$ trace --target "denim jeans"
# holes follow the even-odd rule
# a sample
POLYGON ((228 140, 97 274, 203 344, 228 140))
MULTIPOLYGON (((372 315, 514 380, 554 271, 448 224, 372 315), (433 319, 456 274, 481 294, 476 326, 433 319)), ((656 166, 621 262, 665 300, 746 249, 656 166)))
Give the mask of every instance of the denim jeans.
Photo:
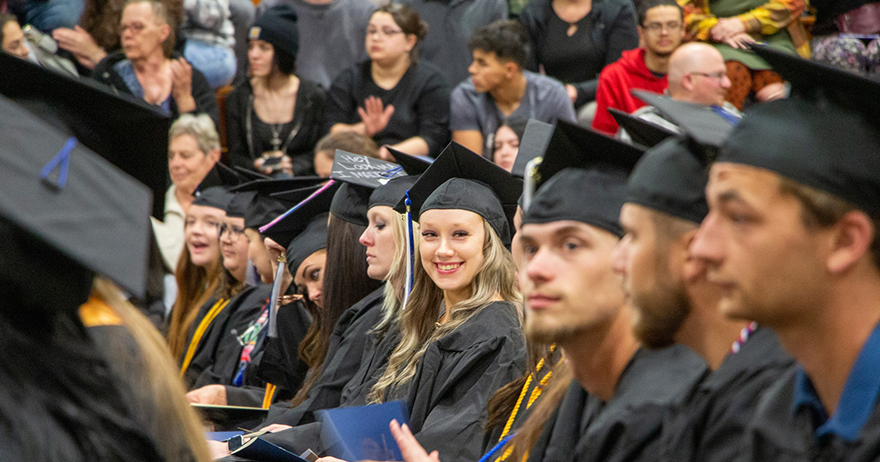
POLYGON ((236 70, 236 59, 232 50, 224 47, 209 44, 203 41, 191 39, 187 39, 184 51, 184 57, 196 68, 204 74, 212 88, 216 89, 231 82, 236 70))

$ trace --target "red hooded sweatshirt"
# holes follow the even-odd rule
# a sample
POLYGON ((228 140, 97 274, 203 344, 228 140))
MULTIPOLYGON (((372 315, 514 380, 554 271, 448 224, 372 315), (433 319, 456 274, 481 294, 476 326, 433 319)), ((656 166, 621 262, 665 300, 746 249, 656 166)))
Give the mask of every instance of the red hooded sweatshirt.
POLYGON ((666 75, 661 78, 656 77, 645 65, 645 48, 638 48, 623 52, 619 60, 606 66, 600 74, 596 97, 597 108, 595 117, 592 124, 594 130, 614 135, 618 129, 618 125, 607 109, 612 108, 631 113, 647 104, 630 94, 630 89, 642 89, 657 93, 664 93, 668 86, 666 75))

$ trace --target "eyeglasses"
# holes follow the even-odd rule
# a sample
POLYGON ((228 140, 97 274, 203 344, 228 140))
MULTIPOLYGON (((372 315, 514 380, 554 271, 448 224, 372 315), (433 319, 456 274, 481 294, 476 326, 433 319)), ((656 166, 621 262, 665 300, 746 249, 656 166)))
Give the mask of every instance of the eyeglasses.
POLYGON ((404 32, 398 29, 385 28, 379 29, 372 28, 368 28, 366 32, 366 36, 368 37, 372 35, 378 35, 382 37, 387 38, 391 37, 397 34, 403 34, 404 32))
POLYGON ((121 37, 127 30, 131 29, 134 34, 138 34, 146 28, 146 24, 138 22, 131 24, 121 24, 118 29, 118 33, 121 37))
POLYGON ((659 33, 664 30, 671 32, 681 29, 683 23, 675 21, 677 22, 669 22, 664 24, 655 22, 642 26, 650 33, 655 34, 659 33))
POLYGON ((229 226, 226 222, 218 225, 218 232, 219 238, 222 238, 225 233, 229 232, 232 241, 237 241, 244 233, 244 229, 240 227, 236 226, 229 226))
POLYGON ((721 71, 712 73, 692 72, 688 73, 694 75, 699 75, 704 77, 718 79, 718 80, 722 80, 727 77, 726 71, 721 71))

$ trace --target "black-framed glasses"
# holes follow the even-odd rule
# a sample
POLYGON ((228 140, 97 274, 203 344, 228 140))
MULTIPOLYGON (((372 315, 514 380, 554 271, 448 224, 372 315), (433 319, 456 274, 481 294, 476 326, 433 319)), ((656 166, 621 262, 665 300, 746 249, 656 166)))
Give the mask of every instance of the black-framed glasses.
POLYGON ((232 225, 231 226, 226 223, 222 223, 218 225, 218 237, 222 238, 225 233, 229 232, 230 236, 233 241, 237 241, 244 233, 244 228, 232 225))

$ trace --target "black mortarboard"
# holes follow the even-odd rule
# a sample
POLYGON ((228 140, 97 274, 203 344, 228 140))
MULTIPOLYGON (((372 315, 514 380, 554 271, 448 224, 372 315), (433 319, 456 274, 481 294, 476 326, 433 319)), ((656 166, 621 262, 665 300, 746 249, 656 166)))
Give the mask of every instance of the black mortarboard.
POLYGON ((205 206, 220 209, 226 211, 228 208, 235 195, 222 186, 214 186, 200 191, 193 201, 193 205, 205 206))
POLYGON ((250 181, 262 179, 272 179, 272 176, 261 173, 250 169, 244 168, 240 166, 235 166, 234 168, 235 172, 245 180, 250 181))
POLYGON ((193 204, 226 210, 234 196, 228 189, 237 186, 240 182, 240 178, 233 170, 218 161, 196 189, 193 204))
POLYGON ((393 178, 407 175, 403 168, 397 164, 340 150, 336 150, 330 178, 344 183, 335 194, 330 211, 334 216, 348 222, 362 226, 368 226, 368 221, 366 216, 369 206, 370 197, 374 189, 389 182, 393 178))
POLYGON ((287 263, 291 274, 295 274, 304 261, 311 255, 327 246, 328 218, 328 213, 324 212, 316 215, 307 221, 303 220, 306 224, 304 228, 296 235, 287 247, 287 263))
POLYGON ((633 169, 627 184, 626 202, 638 204, 683 219, 698 223, 702 222, 709 211, 705 196, 705 189, 708 178, 705 164, 699 152, 693 152, 694 144, 681 137, 673 137, 647 151, 633 169))
POLYGON ((408 175, 417 175, 426 171, 433 161, 422 157, 413 156, 402 152, 390 147, 386 147, 394 158, 397 164, 399 164, 408 175))
POLYGON ((244 218, 246 228, 258 229, 259 227, 268 223, 285 212, 290 208, 290 204, 269 195, 259 190, 245 190, 241 191, 237 191, 227 207, 227 216, 244 218))
POLYGON ((49 125, 39 117, 4 97, 0 97, 0 179, 0 215, 89 270, 105 275, 137 297, 143 297, 145 292, 150 225, 151 195, 149 189, 96 154, 68 134, 49 125))
POLYGON ((263 194, 268 195, 286 191, 290 191, 302 188, 310 187, 327 181, 328 179, 314 176, 306 176, 302 177, 277 179, 255 179, 233 187, 230 191, 235 193, 249 191, 258 191, 263 194))
POLYGON ((744 164, 772 171, 797 182, 832 194, 848 201, 875 218, 880 218, 880 123, 877 116, 880 105, 880 83, 814 62, 795 57, 784 56, 763 47, 755 47, 755 52, 765 59, 792 84, 792 95, 789 99, 767 102, 756 106, 733 131, 719 153, 717 161, 744 164))
POLYGON ((106 159, 150 188, 153 194, 152 215, 161 220, 164 214, 164 197, 167 187, 168 165, 167 160, 169 117, 158 109, 130 95, 117 95, 106 86, 89 79, 75 79, 44 68, 6 53, 0 53, 0 93, 18 103, 29 111, 64 133, 75 136, 78 142, 106 159))
POLYGON ((608 167, 614 170, 624 170, 629 172, 638 161, 644 152, 643 148, 631 145, 601 133, 559 120, 549 142, 541 163, 537 170, 539 178, 536 183, 539 187, 544 182, 561 170, 568 167, 601 169, 608 167))
MULTIPOLYGON (((331 203, 336 192, 340 186, 339 182, 331 181, 324 185, 316 187, 314 192, 277 218, 260 229, 261 234, 272 239, 277 243, 285 247, 289 247, 293 239, 301 233, 313 217, 326 213, 330 210, 331 203)), ((273 194, 273 197, 289 201, 301 197, 302 191, 289 192, 273 194)))
POLYGON ((727 118, 719 113, 722 109, 711 106, 674 100, 666 96, 642 90, 632 90, 631 93, 635 96, 654 107, 667 119, 687 131, 691 137, 701 145, 707 147, 718 147, 723 143, 738 120, 729 113, 727 118))
POLYGON ((619 126, 626 130, 633 142, 647 148, 653 147, 670 137, 676 135, 676 133, 664 127, 619 110, 612 108, 607 109, 619 126))
POLYGON ((527 123, 523 134, 521 138, 518 152, 511 173, 513 175, 521 178, 525 176, 525 172, 528 162, 537 157, 542 156, 546 149, 555 127, 551 124, 534 119, 529 119, 527 123))
MULTIPOLYGON (((513 217, 516 211, 517 200, 522 191, 522 181, 488 160, 455 142, 451 142, 438 157, 431 166, 410 189, 411 210, 414 217, 418 217, 425 211, 435 209, 456 209, 467 210, 478 214, 486 220, 505 244, 509 245, 513 232, 513 217)), ((403 200, 397 204, 396 210, 402 214, 407 209, 403 200)))
POLYGON ((217 161, 202 181, 197 187, 194 195, 198 197, 200 191, 214 187, 222 187, 229 189, 238 185, 241 183, 241 177, 232 169, 220 162, 217 161))
POLYGON ((641 149, 594 131, 559 121, 538 170, 541 183, 528 209, 524 212, 523 223, 545 223, 564 220, 578 221, 602 228, 618 236, 624 235, 619 223, 620 209, 626 197, 626 178, 642 154, 641 149))
POLYGON ((370 196, 368 204, 368 210, 376 206, 383 206, 394 207, 404 198, 406 193, 418 180, 421 175, 411 175, 407 176, 394 178, 387 183, 375 189, 370 196))

